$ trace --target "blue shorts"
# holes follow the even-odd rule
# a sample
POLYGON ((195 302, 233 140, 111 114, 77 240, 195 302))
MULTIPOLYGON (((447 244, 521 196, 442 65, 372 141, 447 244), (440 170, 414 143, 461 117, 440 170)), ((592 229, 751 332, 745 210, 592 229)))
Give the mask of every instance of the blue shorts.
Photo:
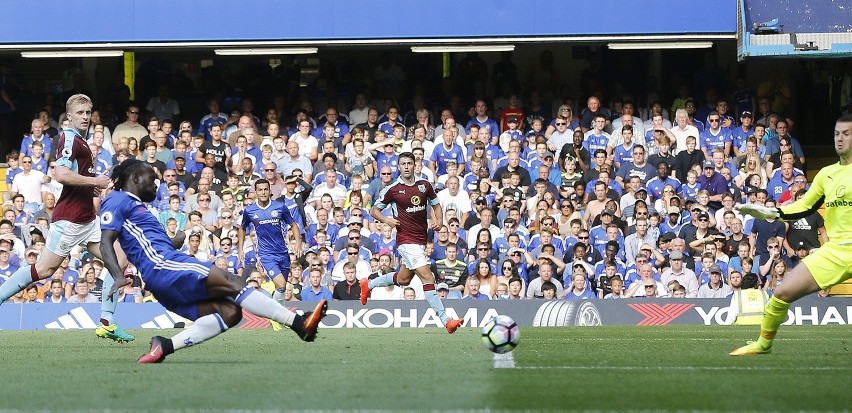
POLYGON ((283 275, 285 279, 289 276, 290 264, 291 264, 289 254, 285 255, 277 255, 267 256, 261 255, 259 260, 261 264, 266 271, 269 280, 273 279, 279 274, 283 275))
POLYGON ((170 311, 191 320, 196 320, 198 316, 198 304, 210 298, 207 291, 207 279, 211 265, 188 255, 177 253, 167 258, 162 266, 178 268, 181 269, 170 269, 164 268, 158 269, 149 274, 143 274, 143 279, 147 290, 151 291, 160 304, 170 311))

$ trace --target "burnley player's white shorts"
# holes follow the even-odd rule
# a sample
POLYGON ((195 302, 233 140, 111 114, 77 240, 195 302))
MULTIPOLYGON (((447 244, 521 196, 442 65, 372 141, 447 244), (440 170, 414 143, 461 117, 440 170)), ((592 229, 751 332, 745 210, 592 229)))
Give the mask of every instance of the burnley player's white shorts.
POLYGON ((429 265, 429 261, 425 253, 425 245, 409 244, 403 244, 398 246, 397 247, 397 251, 400 255, 401 263, 410 270, 414 270, 421 267, 429 265))
POLYGON ((50 233, 47 240, 46 247, 47 249, 58 256, 63 257, 69 256, 72 248, 77 245, 81 245, 85 248, 88 243, 96 243, 101 241, 100 219, 96 219, 91 222, 84 224, 79 224, 68 221, 62 220, 52 223, 50 227, 50 233))

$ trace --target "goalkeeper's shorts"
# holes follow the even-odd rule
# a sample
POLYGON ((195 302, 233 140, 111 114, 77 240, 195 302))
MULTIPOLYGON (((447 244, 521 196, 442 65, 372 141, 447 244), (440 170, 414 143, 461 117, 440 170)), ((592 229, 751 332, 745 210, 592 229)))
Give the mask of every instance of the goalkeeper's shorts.
POLYGON ((842 282, 852 277, 852 244, 841 245, 836 243, 828 242, 823 245, 812 254, 802 259, 802 263, 806 266, 821 289, 825 289, 842 282))

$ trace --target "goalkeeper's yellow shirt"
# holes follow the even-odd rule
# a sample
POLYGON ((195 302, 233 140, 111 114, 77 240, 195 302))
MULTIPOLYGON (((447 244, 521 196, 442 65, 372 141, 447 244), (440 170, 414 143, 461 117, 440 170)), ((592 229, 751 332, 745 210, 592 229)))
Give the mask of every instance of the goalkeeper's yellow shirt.
POLYGON ((836 163, 820 170, 813 181, 803 198, 791 204, 779 207, 780 218, 785 221, 793 221, 808 216, 817 211, 824 203, 825 207, 825 226, 830 242, 841 245, 852 245, 852 165, 843 165, 836 163))

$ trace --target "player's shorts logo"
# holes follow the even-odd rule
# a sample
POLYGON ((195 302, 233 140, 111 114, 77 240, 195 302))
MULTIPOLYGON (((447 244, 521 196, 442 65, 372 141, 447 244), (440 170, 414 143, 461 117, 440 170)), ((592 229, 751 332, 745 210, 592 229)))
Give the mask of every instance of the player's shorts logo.
POLYGON ((419 206, 421 202, 421 198, 420 197, 415 195, 416 196, 412 196, 410 201, 413 206, 419 206))
POLYGON ((113 220, 113 215, 111 212, 107 211, 101 215, 101 224, 105 225, 110 224, 113 220))

